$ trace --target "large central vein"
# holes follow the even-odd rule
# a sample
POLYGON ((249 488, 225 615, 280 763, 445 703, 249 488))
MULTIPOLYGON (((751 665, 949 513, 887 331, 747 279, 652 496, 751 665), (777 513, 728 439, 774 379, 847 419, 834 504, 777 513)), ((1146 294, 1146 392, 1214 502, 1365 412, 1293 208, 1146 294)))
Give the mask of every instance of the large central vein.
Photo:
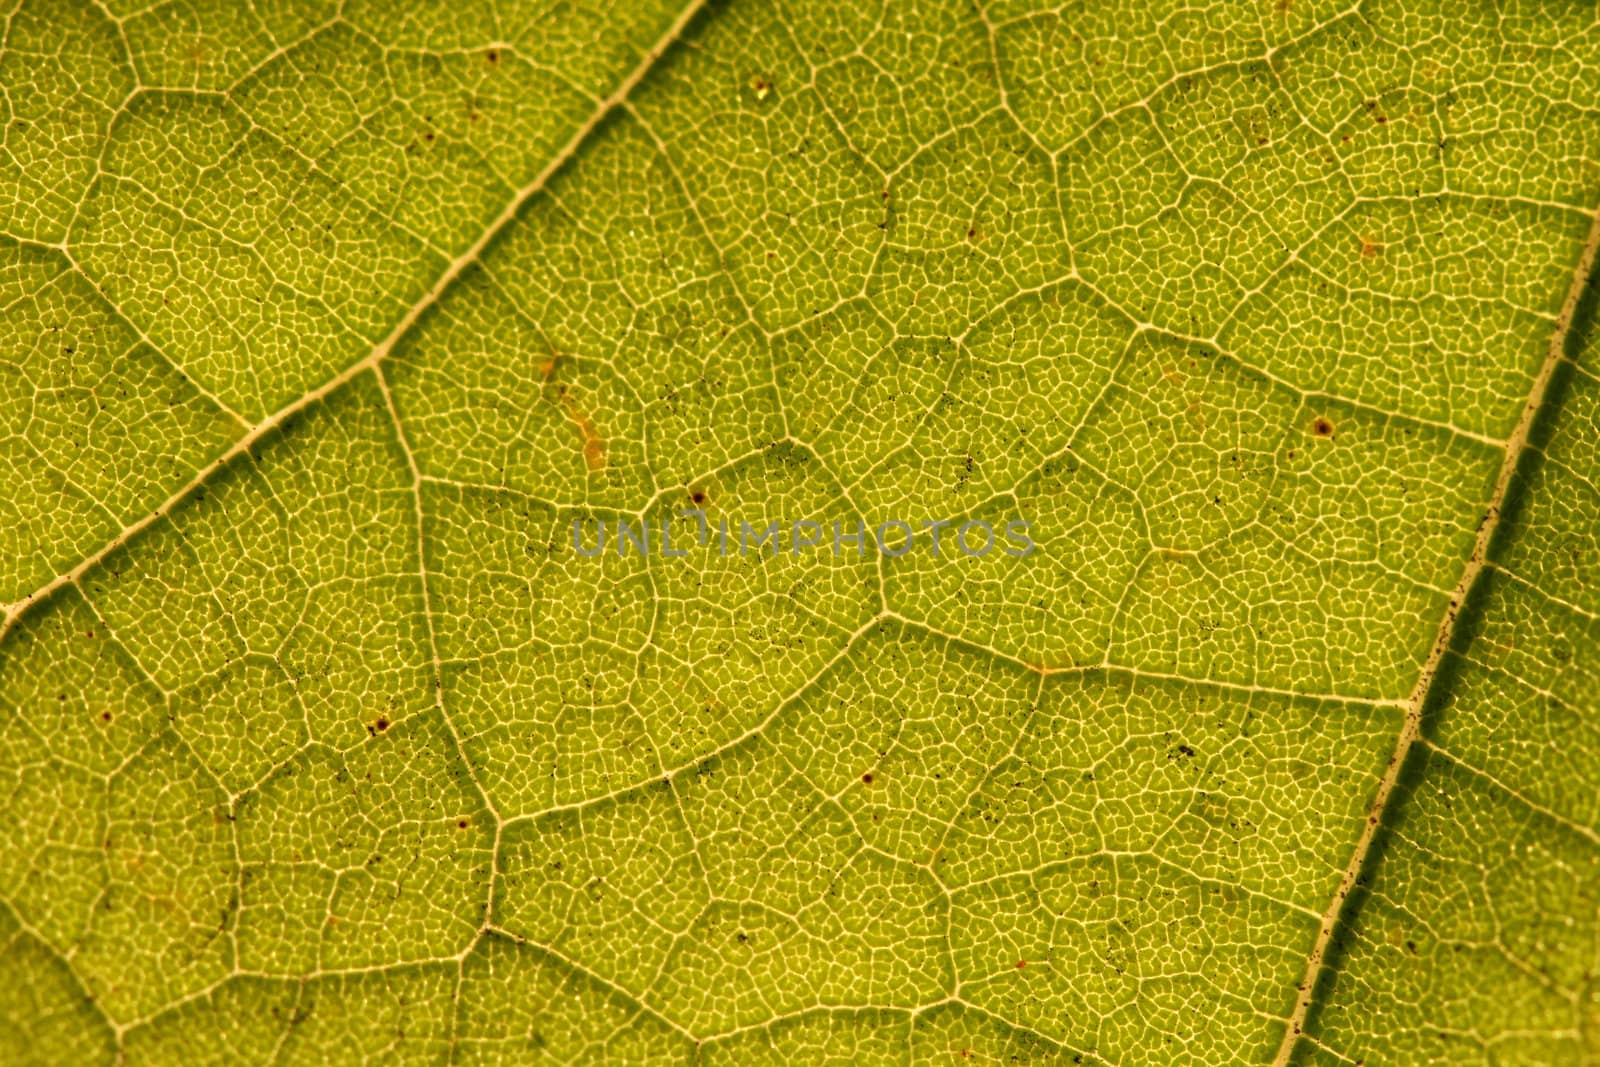
POLYGON ((1546 408, 1551 381, 1565 354, 1583 292, 1594 275, 1600 243, 1600 208, 1598 204, 1570 284, 1557 316, 1545 356, 1535 376, 1528 398, 1506 443, 1502 462, 1467 560, 1406 704, 1403 723, 1345 870, 1323 916, 1282 1041, 1272 1062, 1273 1067, 1287 1067, 1301 1036, 1330 945, 1340 926, 1341 913, 1364 871, 1398 785, 1402 770, 1420 734, 1424 707, 1432 695, 1442 661, 1450 647, 1470 592, 1488 563, 1488 549, 1504 515, 1505 503, 1536 422, 1546 408))
POLYGON ((706 0, 690 0, 659 39, 608 95, 598 100, 593 110, 530 182, 521 187, 475 241, 448 264, 428 290, 363 358, 258 422, 213 461, 198 470, 190 480, 149 513, 132 522, 86 558, 10 605, 0 605, 0 641, 4 638, 31 607, 49 600, 61 588, 75 584, 94 566, 182 504, 206 482, 292 418, 332 394, 363 373, 376 368, 430 308, 438 303, 464 271, 479 261, 490 244, 515 221, 526 203, 541 192, 612 112, 622 105, 703 7, 706 0))

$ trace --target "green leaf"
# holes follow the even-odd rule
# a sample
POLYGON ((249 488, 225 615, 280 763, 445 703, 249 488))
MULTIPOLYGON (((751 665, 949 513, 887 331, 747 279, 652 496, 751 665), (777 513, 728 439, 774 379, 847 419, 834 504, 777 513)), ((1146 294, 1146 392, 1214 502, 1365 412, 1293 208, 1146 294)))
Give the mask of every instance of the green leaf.
POLYGON ((51 1064, 690 1062, 706 1063, 1537 1064, 1600 1062, 1600 343, 1593 335, 1600 196, 1600 17, 1575 0, 1255 0, 1203 6, 922 2, 610 4, 12 0, 0 28, 0 1061, 51 1064))

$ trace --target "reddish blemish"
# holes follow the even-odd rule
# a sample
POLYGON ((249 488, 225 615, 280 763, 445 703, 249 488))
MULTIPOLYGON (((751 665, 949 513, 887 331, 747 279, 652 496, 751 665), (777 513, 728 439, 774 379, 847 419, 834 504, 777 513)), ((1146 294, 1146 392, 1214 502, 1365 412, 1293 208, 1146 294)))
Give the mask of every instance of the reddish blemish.
POLYGON ((541 368, 547 388, 545 396, 559 406, 568 419, 578 430, 582 439, 581 450, 585 464, 590 471, 597 471, 604 468, 606 459, 606 443, 593 419, 578 408, 574 401, 573 390, 565 385, 553 383, 549 379, 559 356, 553 355, 541 368))
POLYGON ((592 420, 582 416, 577 416, 573 419, 583 437, 582 453, 587 468, 591 471, 597 471, 605 467, 605 444, 592 420))

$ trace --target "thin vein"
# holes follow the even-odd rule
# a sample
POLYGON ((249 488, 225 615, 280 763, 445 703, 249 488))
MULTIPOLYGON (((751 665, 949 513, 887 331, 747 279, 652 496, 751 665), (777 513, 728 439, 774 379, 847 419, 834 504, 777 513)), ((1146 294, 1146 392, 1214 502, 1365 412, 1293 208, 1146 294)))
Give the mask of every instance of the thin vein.
POLYGON ((1488 784, 1530 812, 1585 840, 1592 846, 1600 847, 1600 834, 1593 828, 1568 817, 1528 796, 1488 771, 1425 737, 1420 737, 1417 742, 1441 758, 1488 784))
POLYGON ((397 443, 403 454, 411 477, 411 494, 414 510, 416 533, 417 571, 421 587, 422 607, 432 668, 432 684, 434 703, 453 741, 456 753, 486 808, 496 822, 497 832, 502 820, 490 794, 484 786, 466 750, 462 737, 445 705, 443 683, 444 670, 439 653, 430 578, 426 557, 427 547, 425 516, 422 492, 423 482, 414 452, 406 434, 387 379, 380 368, 373 368, 375 377, 393 426, 397 443))

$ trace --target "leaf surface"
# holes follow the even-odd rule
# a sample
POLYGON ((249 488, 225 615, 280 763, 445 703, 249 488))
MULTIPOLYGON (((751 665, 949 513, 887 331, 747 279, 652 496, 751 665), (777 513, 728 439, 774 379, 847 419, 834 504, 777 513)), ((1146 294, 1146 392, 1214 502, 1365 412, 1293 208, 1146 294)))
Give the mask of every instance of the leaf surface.
POLYGON ((19 0, 0 34, 0 934, 0 1060, 49 1063, 425 1062, 1538 1064, 1600 1062, 1600 466, 1593 281, 1600 230, 1600 18, 1589 3, 1282 0, 1208 5, 475 3, 437 5, 19 0), (620 551, 619 525, 693 535, 692 508, 710 535, 685 555, 620 551), (1027 522, 1033 553, 961 551, 966 524, 1027 522), (717 530, 775 523, 779 551, 715 552, 717 530), (914 550, 883 551, 872 531, 909 523, 914 550), (570 539, 602 523, 615 539, 591 556, 570 539), (950 520, 937 553, 923 524, 950 520))

